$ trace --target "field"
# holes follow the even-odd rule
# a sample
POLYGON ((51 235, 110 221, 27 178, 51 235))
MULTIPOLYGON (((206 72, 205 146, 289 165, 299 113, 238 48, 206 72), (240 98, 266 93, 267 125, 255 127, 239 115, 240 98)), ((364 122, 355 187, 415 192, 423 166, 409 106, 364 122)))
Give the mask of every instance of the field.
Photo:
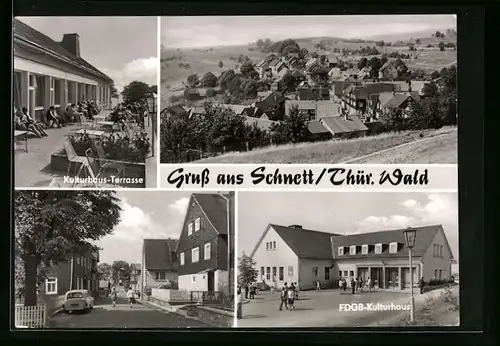
POLYGON ((385 133, 380 135, 348 140, 337 140, 315 143, 306 143, 295 145, 287 145, 270 147, 243 153, 231 153, 198 161, 195 163, 263 163, 274 164, 303 163, 412 163, 425 163, 430 164, 434 163, 449 164, 457 163, 457 132, 456 127, 446 127, 438 130, 408 131, 397 133, 385 133))

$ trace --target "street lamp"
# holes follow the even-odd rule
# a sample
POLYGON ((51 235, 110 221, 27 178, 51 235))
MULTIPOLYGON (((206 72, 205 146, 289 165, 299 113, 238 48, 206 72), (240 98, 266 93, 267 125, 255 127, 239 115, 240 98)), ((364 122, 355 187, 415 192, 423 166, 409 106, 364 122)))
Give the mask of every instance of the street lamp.
POLYGON ((228 283, 229 287, 228 292, 229 292, 229 296, 231 296, 231 287, 232 283, 231 281, 232 277, 231 272, 231 234, 230 220, 231 222, 230 215, 230 197, 227 196, 221 193, 218 193, 220 197, 224 198, 226 202, 227 214, 227 224, 228 244, 227 248, 228 268, 228 283))
POLYGON ((156 94, 152 92, 148 94, 146 98, 148 110, 148 126, 152 125, 153 129, 152 130, 152 156, 155 156, 155 136, 156 132, 157 104, 157 96, 156 94))
POLYGON ((414 247, 415 243, 416 234, 416 230, 412 228, 408 228, 402 233, 404 233, 406 245, 408 249, 409 253, 409 259, 410 281, 410 290, 411 294, 410 303, 410 321, 413 322, 414 320, 414 304, 413 285, 413 281, 412 258, 412 248, 414 247))

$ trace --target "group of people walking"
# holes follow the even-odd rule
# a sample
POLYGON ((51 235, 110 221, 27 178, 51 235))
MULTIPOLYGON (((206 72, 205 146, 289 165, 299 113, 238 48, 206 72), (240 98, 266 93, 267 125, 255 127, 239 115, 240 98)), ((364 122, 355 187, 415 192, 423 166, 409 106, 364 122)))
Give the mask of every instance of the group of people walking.
MULTIPOLYGON (((134 291, 131 287, 127 290, 126 295, 130 309, 131 308, 135 302, 135 296, 136 296, 134 291)), ((111 297, 113 307, 116 307, 117 297, 117 291, 116 286, 112 286, 111 289, 109 296, 111 297)))
POLYGON ((366 287, 370 293, 373 287, 373 283, 369 277, 365 280, 361 277, 357 278, 352 277, 347 279, 340 276, 338 284, 340 290, 344 291, 348 290, 347 289, 348 284, 347 283, 349 279, 349 286, 352 294, 355 294, 356 291, 361 291, 366 287))
POLYGON ((282 288, 280 296, 280 301, 279 310, 282 311, 283 307, 284 306, 286 310, 291 311, 295 310, 295 300, 298 300, 298 287, 295 283, 291 283, 288 287, 288 283, 284 283, 284 285, 282 288))

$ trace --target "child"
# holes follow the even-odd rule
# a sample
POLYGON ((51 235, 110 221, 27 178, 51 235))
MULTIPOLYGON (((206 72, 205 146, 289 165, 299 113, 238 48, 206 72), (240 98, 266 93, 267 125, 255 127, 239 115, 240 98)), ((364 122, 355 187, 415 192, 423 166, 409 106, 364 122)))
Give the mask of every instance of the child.
POLYGON ((295 290, 291 287, 289 287, 288 292, 288 302, 289 310, 291 311, 295 310, 294 302, 295 296, 295 290))
POLYGON ((116 289, 113 285, 111 292, 111 297, 113 305, 114 308, 116 306, 117 294, 116 289))

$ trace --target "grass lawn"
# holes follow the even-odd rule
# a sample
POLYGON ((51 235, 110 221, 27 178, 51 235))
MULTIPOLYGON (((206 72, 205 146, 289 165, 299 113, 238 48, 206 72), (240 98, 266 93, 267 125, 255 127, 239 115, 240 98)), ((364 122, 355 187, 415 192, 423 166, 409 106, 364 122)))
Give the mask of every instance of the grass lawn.
POLYGON ((415 310, 415 320, 411 323, 407 317, 402 321, 401 326, 459 326, 459 315, 458 295, 457 290, 447 289, 440 296, 427 299, 423 307, 415 310))
MULTIPOLYGON (((336 140, 314 143, 305 143, 294 145, 286 145, 269 147, 248 152, 238 153, 234 152, 219 156, 196 161, 196 163, 264 163, 273 164, 302 163, 340 163, 364 157, 364 156, 409 143, 428 138, 432 138, 441 135, 450 136, 454 135, 456 140, 456 127, 445 127, 438 130, 408 131, 397 133, 387 133, 375 136, 371 136, 348 140, 336 140)), ((428 146, 434 146, 434 140, 428 140, 428 146)), ((405 163, 405 157, 400 157, 400 163, 405 163)), ((421 150, 423 155, 427 155, 427 150, 421 150)), ((383 157, 376 160, 383 161, 383 157)), ((395 153, 389 153, 389 157, 395 153)), ((411 161, 415 161, 414 157, 411 161)))

